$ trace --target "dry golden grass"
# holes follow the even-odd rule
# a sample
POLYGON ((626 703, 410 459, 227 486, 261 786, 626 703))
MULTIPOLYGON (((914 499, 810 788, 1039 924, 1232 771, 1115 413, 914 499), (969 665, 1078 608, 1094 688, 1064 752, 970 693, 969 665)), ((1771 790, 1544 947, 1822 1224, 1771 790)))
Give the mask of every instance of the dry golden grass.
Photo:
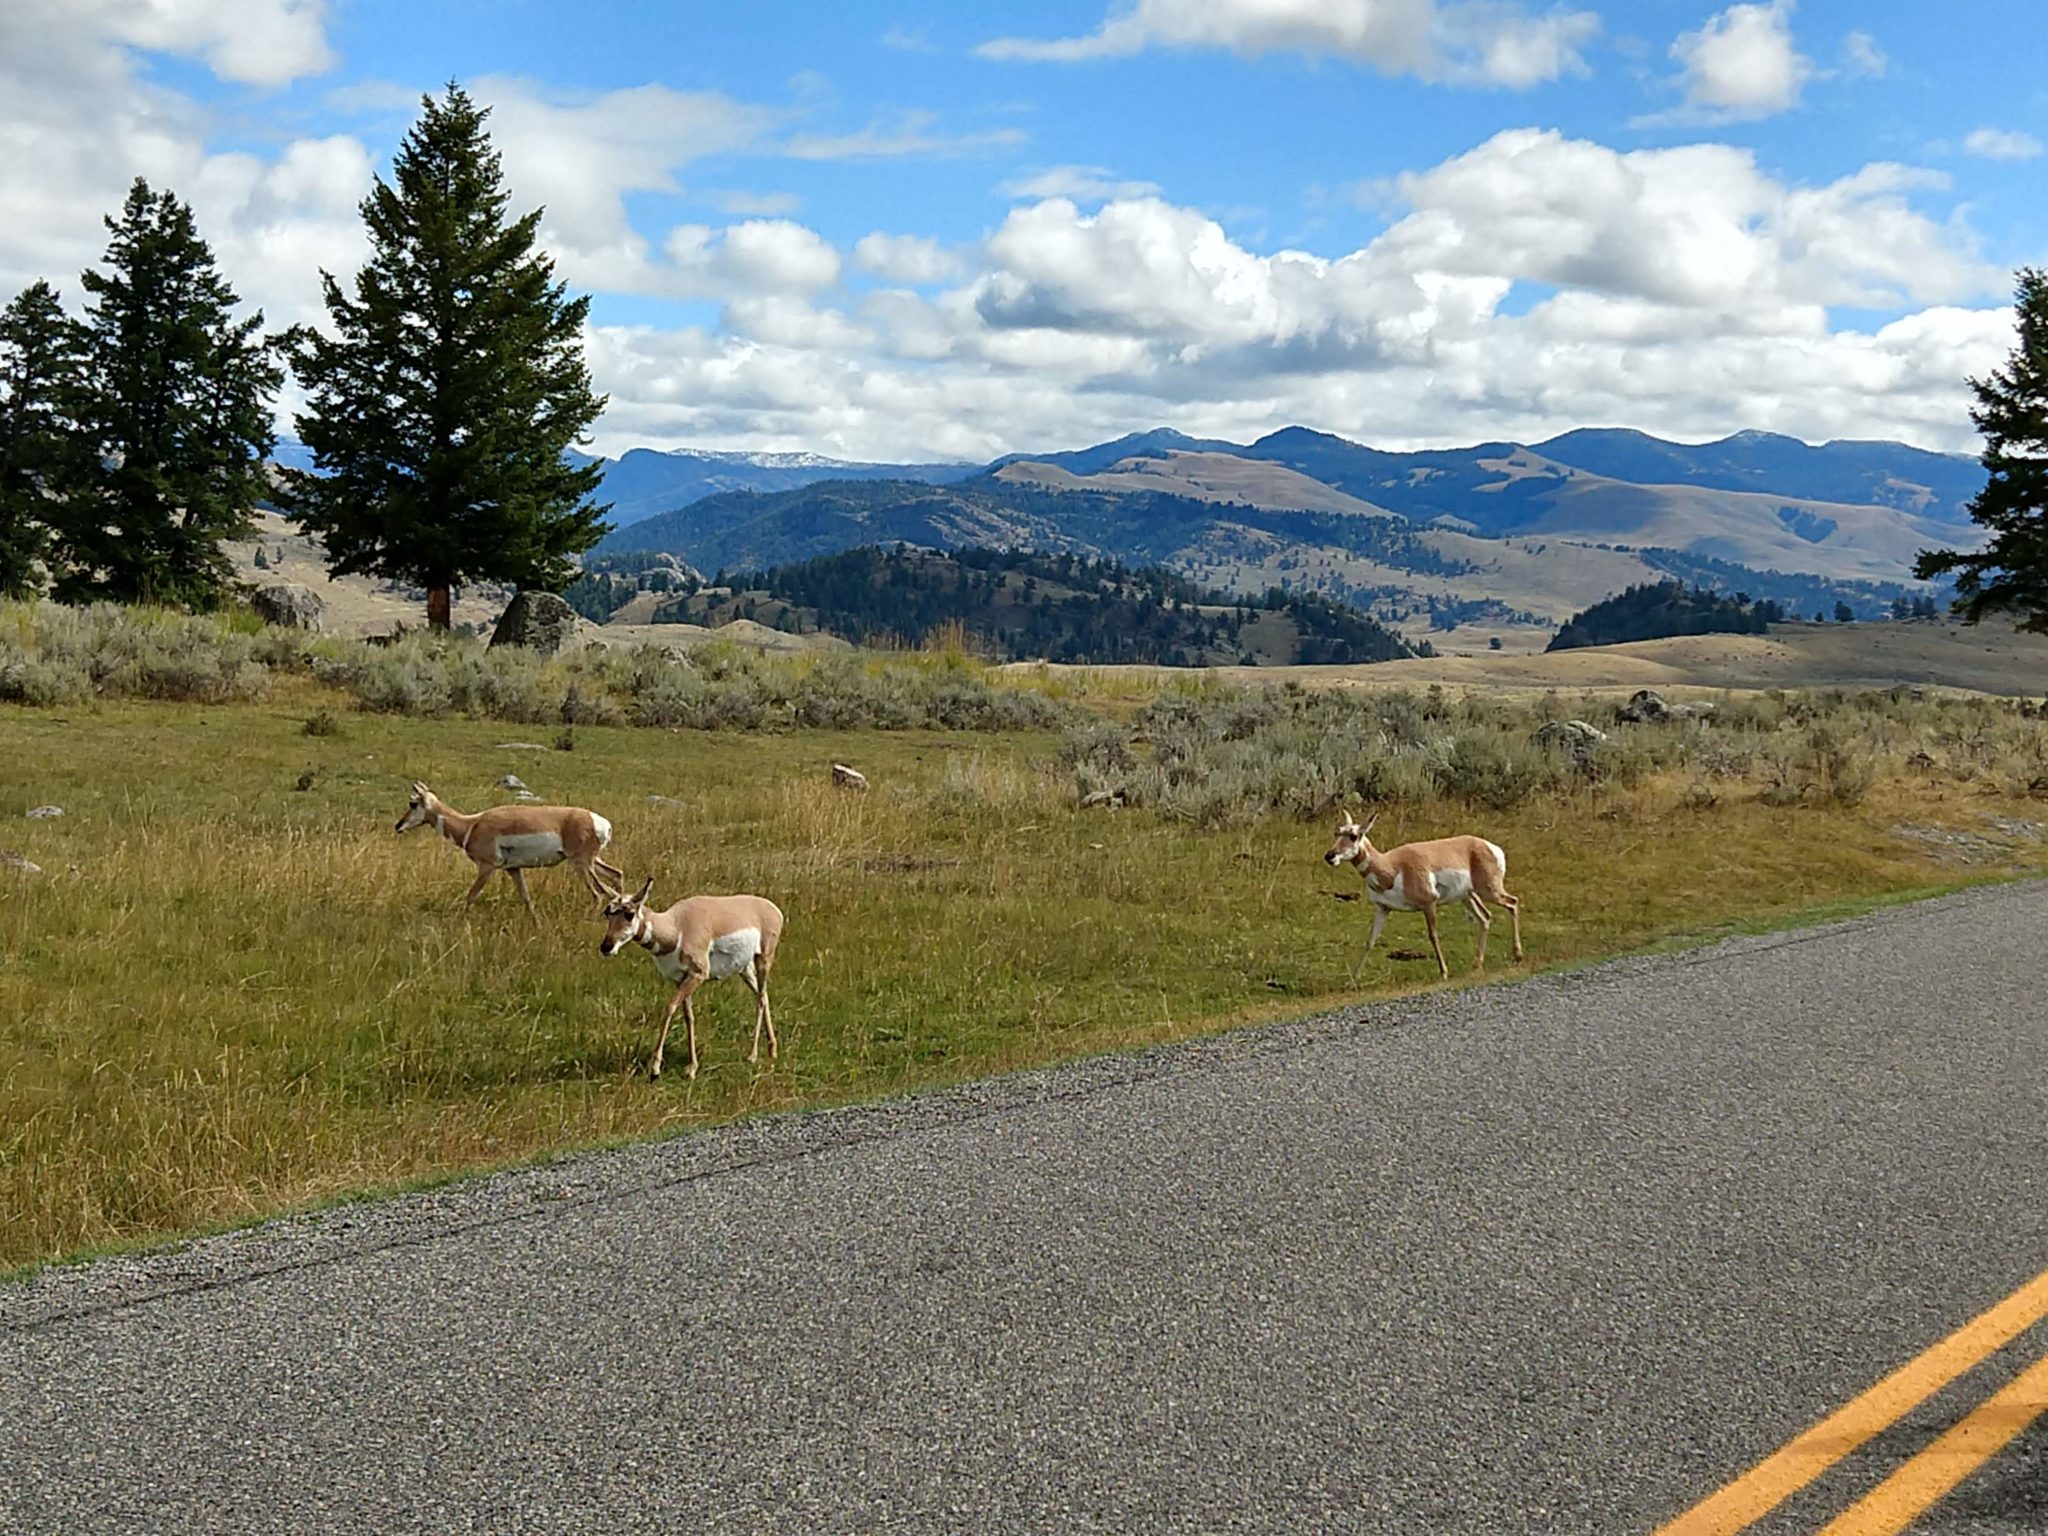
MULTIPOLYGON (((1549 653, 1450 655, 1352 667, 1218 668, 1211 675, 1238 683, 1294 681, 1317 687, 1417 688, 1437 685, 1465 692, 1526 692, 1550 689, 1628 691, 1644 687, 1682 694, 1725 689, 1884 687, 1905 683, 2012 696, 2041 694, 2048 685, 2048 636, 2019 633, 1998 620, 1972 627, 1944 620, 1906 623, 1796 624, 1776 626, 1766 636, 1716 635, 1681 637, 1549 653)), ((1091 668, 1101 686, 1158 687, 1169 668, 1091 668)), ((1033 671, 1042 664, 1019 663, 1014 670, 1033 671)), ((1057 678, 1063 668, 1048 666, 1044 675, 1057 678)))
MULTIPOLYGON (((578 727, 572 751, 502 752, 513 727, 359 714, 310 682, 283 681, 267 703, 216 708, 112 702, 45 711, 0 707, 0 839, 44 867, 39 878, 0 869, 0 1265, 166 1236, 380 1186, 759 1112, 842 1102, 1434 984, 1433 966, 1375 956, 1351 979, 1368 920, 1355 875, 1322 865, 1328 827, 1267 814, 1233 830, 1206 830, 1137 812, 1077 812, 1051 737, 878 732, 751 734, 578 727), (595 806, 617 824, 612 857, 666 901, 694 891, 756 890, 790 915, 775 987, 783 1059, 747 1067, 745 995, 714 986, 699 1009, 705 1069, 694 1083, 641 1075, 665 991, 643 955, 601 960, 591 905, 565 869, 537 876, 538 925, 500 881, 466 922, 456 913, 469 865, 428 831, 393 837, 408 779, 419 777, 466 810, 488 802, 509 771, 552 800, 595 806), (876 786, 865 795, 833 789, 826 768, 835 758, 861 766, 876 786), (17 819, 45 800, 65 806, 61 821, 17 819), (325 709, 338 733, 309 737, 304 720, 325 709)), ((2038 862, 2030 842, 1994 866, 1948 869, 1890 830, 1899 821, 1985 830, 1988 815, 2033 815, 2006 772, 1902 774, 1892 768, 1859 807, 1763 805, 1757 778, 1721 777, 1716 804, 1687 810, 1697 773, 1653 777, 1631 791, 1586 787, 1494 814, 1439 803, 1394 806, 1379 828, 1389 840, 1481 829, 1508 847, 1533 966, 1566 964, 1737 921, 1777 920, 1838 900, 1879 898, 2038 862)), ((1445 925, 1456 976, 1471 964, 1470 928, 1445 925)), ((1394 919, 1390 944, 1419 945, 1413 920, 1394 919)))

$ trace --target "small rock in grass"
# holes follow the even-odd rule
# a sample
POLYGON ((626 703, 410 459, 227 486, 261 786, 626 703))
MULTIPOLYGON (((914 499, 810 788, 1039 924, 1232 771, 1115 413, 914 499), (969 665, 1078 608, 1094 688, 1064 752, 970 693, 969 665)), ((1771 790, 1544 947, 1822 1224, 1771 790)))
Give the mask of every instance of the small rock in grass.
POLYGON ((515 802, 528 803, 538 803, 542 798, 531 791, 523 788, 515 792, 514 797, 515 802))
POLYGON ((62 807, 54 805, 40 805, 26 811, 26 819, 38 820, 51 819, 62 817, 65 813, 62 807))
POLYGON ((529 787, 516 775, 508 774, 501 777, 497 782, 499 788, 514 790, 525 790, 529 787))
POLYGON ((41 868, 21 853, 12 849, 0 848, 0 867, 11 869, 27 874, 42 874, 41 868))
POLYGON ((845 764, 836 762, 831 765, 831 772, 834 783, 842 787, 860 790, 866 790, 869 786, 867 778, 859 771, 845 764))
POLYGON ((670 796, 659 794, 650 794, 645 797, 648 804, 657 808, 679 810, 687 809, 684 801, 670 796))
POLYGON ((544 744, 520 741, 509 741, 496 744, 498 749, 503 750, 532 751, 545 751, 549 750, 544 744))

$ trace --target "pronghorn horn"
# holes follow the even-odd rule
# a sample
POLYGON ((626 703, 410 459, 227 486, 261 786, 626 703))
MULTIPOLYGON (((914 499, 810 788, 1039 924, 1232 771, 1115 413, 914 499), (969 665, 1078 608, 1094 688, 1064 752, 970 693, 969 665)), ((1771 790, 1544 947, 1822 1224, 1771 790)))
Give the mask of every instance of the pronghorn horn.
POLYGON ((1366 836, 1376 822, 1379 813, 1375 812, 1363 825, 1360 829, 1359 834, 1362 837, 1366 836))

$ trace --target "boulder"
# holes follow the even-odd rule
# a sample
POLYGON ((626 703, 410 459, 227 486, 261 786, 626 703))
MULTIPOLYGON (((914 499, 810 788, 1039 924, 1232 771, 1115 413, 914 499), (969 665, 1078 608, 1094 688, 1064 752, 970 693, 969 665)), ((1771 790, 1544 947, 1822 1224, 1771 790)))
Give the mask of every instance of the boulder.
POLYGON ((1618 713, 1618 718, 1624 721, 1638 723, 1652 723, 1706 716, 1715 712, 1712 704, 1687 705, 1669 703, 1653 690, 1646 689, 1638 691, 1618 713))
POLYGON ((544 655, 554 655, 577 634, 581 619, 562 597, 553 593, 522 591, 514 596, 499 620, 489 643, 493 647, 512 645, 537 651, 544 655))
POLYGON ((1540 747, 1556 747, 1577 762, 1582 764, 1589 759, 1595 747, 1607 739, 1606 734, 1584 720, 1550 721, 1533 733, 1532 741, 1540 747))
POLYGON ((277 627, 316 630, 323 628, 324 600, 309 588, 297 583, 280 583, 260 588, 251 598, 251 607, 263 621, 277 627))
POLYGON ((25 814, 26 819, 40 820, 60 818, 65 814, 64 809, 51 803, 30 808, 25 814))
POLYGON ((1661 695, 1652 690, 1644 689, 1637 691, 1618 713, 1619 720, 1635 723, 1654 723, 1670 717, 1671 709, 1661 695))

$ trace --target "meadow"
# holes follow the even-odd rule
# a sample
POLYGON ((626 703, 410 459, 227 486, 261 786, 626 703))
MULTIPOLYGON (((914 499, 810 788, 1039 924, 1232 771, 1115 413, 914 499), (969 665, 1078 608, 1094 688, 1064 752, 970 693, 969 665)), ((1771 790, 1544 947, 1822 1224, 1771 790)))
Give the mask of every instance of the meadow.
MULTIPOLYGON (((72 620, 1 610, 0 842, 42 867, 34 876, 0 863, 0 1268, 162 1239, 361 1192, 755 1114, 847 1102, 1436 985, 1418 919, 1395 917, 1385 947, 1358 965, 1369 914, 1355 873, 1321 863, 1338 803, 1378 805, 1382 844, 1470 828, 1505 845, 1531 964, 1492 954, 1494 978, 2039 866, 2048 752, 2041 721, 2008 701, 1877 694, 1729 694, 1711 719, 1620 725, 1612 698, 1353 693, 1002 676, 961 655, 832 658, 600 656, 543 664, 459 643, 384 649, 256 635, 234 622, 133 619, 184 637, 143 663, 107 616, 97 663, 42 640, 72 620), (602 960, 593 904, 565 867, 533 878, 538 923, 501 879, 461 918, 468 862, 431 832, 392 833, 415 777, 464 810, 508 799, 507 773, 547 800, 593 806, 617 826, 610 856, 665 903, 695 891, 749 890, 775 898, 790 920, 773 985, 783 1056, 748 1067, 751 999, 733 982, 699 995, 703 1074, 649 1084, 643 1069, 666 990, 641 952, 602 960), (1543 720, 1569 714, 1600 723, 1610 739, 1584 758, 1531 740, 1543 720), (853 762, 873 781, 865 795, 832 786, 829 763, 853 762), (1971 834, 1976 863, 1956 864, 1943 829, 1971 834)), ((1455 985, 1469 981, 1474 930, 1459 916, 1444 925, 1455 985)))

